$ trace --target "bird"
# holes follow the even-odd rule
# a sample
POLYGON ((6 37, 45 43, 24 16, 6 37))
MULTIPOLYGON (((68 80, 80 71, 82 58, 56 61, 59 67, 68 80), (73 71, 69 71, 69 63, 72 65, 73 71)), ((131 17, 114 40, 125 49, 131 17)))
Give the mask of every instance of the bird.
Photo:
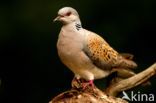
POLYGON ((134 73, 130 71, 138 66, 137 65, 133 60, 126 58, 130 56, 124 54, 124 55, 121 54, 111 47, 104 38, 94 32, 93 32, 82 27, 82 25, 79 14, 78 13, 74 8, 70 7, 62 7, 64 8, 60 8, 57 14, 57 17, 52 21, 58 21, 62 23, 62 26, 59 35, 58 34, 57 47, 58 55, 64 65, 72 71, 77 79, 78 79, 82 78, 86 80, 88 85, 94 85, 94 80, 104 78, 111 74, 113 70, 117 70, 118 71, 122 73, 120 74, 129 75, 129 73, 131 77, 134 73), (119 68, 117 69, 112 69, 114 68, 119 68), (125 69, 120 69, 120 68, 124 68, 125 69), (124 70, 124 72, 121 71, 124 70))

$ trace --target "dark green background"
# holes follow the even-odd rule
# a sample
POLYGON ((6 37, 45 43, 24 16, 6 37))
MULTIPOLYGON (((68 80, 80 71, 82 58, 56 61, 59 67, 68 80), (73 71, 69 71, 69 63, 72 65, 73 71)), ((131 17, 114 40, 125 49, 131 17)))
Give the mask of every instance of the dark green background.
MULTIPOLYGON (((107 40, 110 45, 120 52, 127 52, 131 53, 135 55, 135 60, 139 66, 136 72, 140 72, 156 61, 156 41, 155 37, 156 33, 156 4, 155 0, 88 0, 21 0, 1 0, 0 3, 0 71, 0 77, 2 81, 2 85, 0 87, 0 103, 47 103, 53 97, 61 92, 70 89, 70 83, 74 74, 64 66, 59 59, 57 54, 56 45, 57 39, 61 25, 60 23, 53 23, 53 19, 57 16, 57 11, 62 7, 67 6, 71 6, 75 8, 79 12, 81 19, 83 27, 99 34, 107 40)), ((146 87, 136 88, 135 91, 141 91, 144 93, 155 93, 156 82, 155 78, 151 78, 152 86, 146 87)), ((103 84, 105 82, 99 82, 103 84)))

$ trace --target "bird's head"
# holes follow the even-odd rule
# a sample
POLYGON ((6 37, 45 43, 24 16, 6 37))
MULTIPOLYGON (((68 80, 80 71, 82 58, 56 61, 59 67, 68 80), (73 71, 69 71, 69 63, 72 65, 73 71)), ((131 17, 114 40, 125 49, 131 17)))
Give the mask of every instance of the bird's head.
POLYGON ((64 24, 68 24, 76 21, 80 22, 79 16, 77 11, 74 9, 70 7, 65 7, 61 8, 58 12, 58 16, 52 21, 59 21, 63 23, 64 24))

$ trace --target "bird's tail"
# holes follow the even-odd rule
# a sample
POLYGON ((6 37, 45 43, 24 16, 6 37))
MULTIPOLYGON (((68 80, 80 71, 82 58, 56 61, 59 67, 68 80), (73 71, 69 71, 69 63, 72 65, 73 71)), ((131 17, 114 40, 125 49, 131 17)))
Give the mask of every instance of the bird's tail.
POLYGON ((123 58, 121 61, 120 66, 120 67, 127 68, 134 69, 138 66, 137 65, 134 61, 123 58))
POLYGON ((120 55, 124 58, 129 60, 133 60, 134 56, 133 54, 127 53, 120 53, 120 55))
POLYGON ((133 60, 134 55, 129 53, 120 53, 121 60, 120 58, 121 62, 120 60, 120 67, 131 69, 133 69, 137 67, 137 65, 133 60))

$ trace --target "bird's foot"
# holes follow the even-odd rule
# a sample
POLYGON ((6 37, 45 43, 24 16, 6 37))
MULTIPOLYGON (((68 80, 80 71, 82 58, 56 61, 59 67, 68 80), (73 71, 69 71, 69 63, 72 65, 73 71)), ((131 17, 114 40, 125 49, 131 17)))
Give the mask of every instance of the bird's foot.
POLYGON ((82 84, 82 89, 84 90, 89 86, 91 86, 91 88, 94 88, 94 85, 93 80, 88 80, 90 81, 84 82, 82 84))
POLYGON ((82 90, 89 89, 89 88, 92 89, 95 87, 93 81, 93 80, 86 81, 86 80, 81 78, 79 79, 74 77, 72 81, 72 88, 80 89, 81 87, 82 90))

